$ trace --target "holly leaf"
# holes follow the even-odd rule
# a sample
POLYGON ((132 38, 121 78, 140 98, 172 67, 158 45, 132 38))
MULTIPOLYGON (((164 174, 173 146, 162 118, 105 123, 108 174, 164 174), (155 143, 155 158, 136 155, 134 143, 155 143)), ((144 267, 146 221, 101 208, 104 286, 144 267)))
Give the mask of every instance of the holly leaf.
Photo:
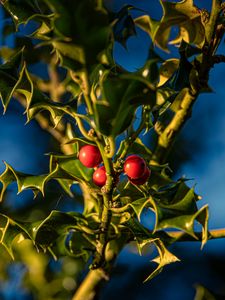
POLYGON ((115 14, 114 18, 115 20, 113 23, 113 33, 115 41, 119 42, 125 49, 126 47, 126 43, 129 37, 136 35, 135 23, 134 22, 129 12, 130 10, 134 9, 134 7, 130 5, 125 5, 119 12, 115 14))
POLYGON ((64 103, 56 102, 52 101, 45 95, 39 91, 40 90, 35 89, 32 96, 32 99, 29 105, 27 102, 27 110, 26 108, 27 116, 27 122, 29 122, 40 112, 45 111, 45 110, 49 112, 53 123, 55 128, 61 120, 62 118, 65 114, 69 115, 73 117, 76 115, 76 117, 82 117, 81 115, 77 115, 76 113, 77 103, 77 99, 74 99, 64 103))
POLYGON ((0 242, 5 248, 12 258, 14 258, 13 251, 13 246, 14 242, 18 243, 24 239, 31 239, 38 249, 49 250, 56 258, 61 255, 72 255, 78 257, 85 255, 88 256, 90 251, 93 247, 90 242, 91 239, 95 240, 95 236, 87 238, 87 235, 83 235, 82 226, 88 226, 88 222, 82 214, 75 212, 70 212, 66 213, 58 211, 52 211, 44 220, 33 222, 22 222, 13 220, 7 216, 0 214, 0 228, 1 238, 0 242), (74 242, 74 237, 76 234, 76 245, 74 242), (76 246, 76 253, 74 253, 74 249, 76 246), (78 239, 77 236, 84 237, 78 239))
POLYGON ((0 214, 0 236, 1 234, 0 240, 0 244, 2 244, 7 251, 11 257, 13 259, 14 259, 13 248, 13 243, 15 240, 19 235, 23 238, 27 238, 32 239, 32 237, 27 229, 19 223, 13 220, 7 216, 3 214, 0 214))
POLYGON ((150 202, 149 198, 140 198, 142 199, 138 199, 128 204, 132 208, 136 215, 139 221, 140 222, 142 211, 143 213, 143 209, 150 206, 150 202))
POLYGON ((20 73, 20 68, 22 67, 23 63, 23 57, 22 50, 21 50, 11 56, 7 62, 0 66, 0 97, 4 108, 4 112, 5 112, 14 92, 20 80, 21 76, 19 75, 20 73))
MULTIPOLYGON (((158 264, 157 268, 143 281, 145 282, 149 281, 152 279, 161 272, 164 267, 165 266, 172 263, 179 262, 180 260, 166 248, 163 242, 159 239, 156 239, 152 241, 155 245, 158 251, 159 256, 153 259, 152 261, 158 264)), ((151 240, 150 242, 152 242, 151 240)))
POLYGON ((50 154, 50 170, 54 170, 55 169, 57 165, 70 176, 74 178, 74 180, 89 182, 92 180, 93 169, 85 167, 79 160, 77 157, 77 153, 69 155, 62 155, 50 154))
POLYGON ((50 40, 60 60, 61 65, 74 71, 78 71, 84 68, 90 68, 100 60, 100 54, 106 47, 111 30, 109 23, 108 16, 105 9, 99 7, 97 2, 85 0, 81 2, 80 1, 66 0, 45 0, 50 9, 54 13, 53 26, 53 39, 50 40))
POLYGON ((94 116, 96 125, 100 132, 108 136, 110 135, 114 137, 121 133, 129 127, 133 119, 137 106, 140 105, 138 99, 146 98, 150 102, 148 91, 150 91, 149 86, 144 83, 140 80, 138 76, 134 79, 129 76, 124 78, 119 76, 115 77, 115 76, 106 75, 100 82, 100 86, 96 88, 95 92, 96 96, 96 100, 94 103, 94 116), (134 100, 137 99, 137 102, 134 100))
POLYGON ((35 243, 42 246, 46 248, 52 245, 59 236, 65 235, 69 233, 71 229, 75 229, 78 223, 81 224, 87 224, 86 220, 85 219, 82 214, 73 212, 74 213, 67 213, 56 211, 52 211, 49 216, 42 221, 39 222, 34 225, 32 230, 33 232, 33 236, 35 243))
POLYGON ((10 166, 9 164, 5 163, 6 168, 4 172, 0 175, 0 181, 3 185, 0 196, 0 201, 2 201, 3 197, 4 194, 7 188, 12 182, 17 182, 18 194, 22 192, 22 191, 26 189, 30 189, 34 192, 34 196, 36 196, 39 191, 41 192, 44 197, 44 188, 46 183, 51 179, 63 178, 69 180, 75 180, 75 178, 67 173, 57 165, 54 170, 48 174, 38 175, 32 175, 24 173, 17 171, 10 166))
POLYGON ((172 58, 167 60, 160 65, 159 72, 160 76, 158 86, 159 87, 164 85, 164 83, 166 83, 168 79, 170 79, 175 72, 176 71, 178 70, 179 66, 179 59, 175 58, 172 58))
POLYGON ((150 36, 153 42, 155 42, 154 39, 155 34, 159 27, 160 23, 160 21, 158 21, 152 18, 148 15, 145 15, 138 17, 134 19, 135 24, 141 28, 143 30, 147 32, 150 36))
POLYGON ((178 26, 180 29, 179 41, 183 40, 188 43, 193 44, 200 48, 202 47, 205 39, 205 31, 204 26, 201 21, 201 16, 198 8, 194 5, 193 0, 185 0, 178 2, 170 2, 160 0, 163 10, 163 16, 160 21, 156 21, 148 16, 142 16, 136 19, 135 23, 148 33, 156 45, 165 51, 168 51, 168 43, 172 26, 178 26))
POLYGON ((165 200, 163 201, 157 200, 153 197, 151 200, 152 209, 156 215, 156 219, 155 223, 154 232, 164 229, 169 228, 175 228, 181 230, 185 232, 197 240, 197 237, 194 232, 194 226, 195 220, 202 225, 202 246, 206 243, 208 236, 207 225, 208 227, 208 207, 204 206, 198 210, 196 203, 196 195, 193 188, 189 189, 182 182, 178 187, 177 191, 173 197, 172 193, 172 199, 170 199, 170 203, 165 204, 165 200))
POLYGON ((94 238, 90 236, 87 239, 87 237, 84 233, 76 231, 71 231, 69 235, 67 237, 65 241, 65 247, 70 256, 82 258, 87 262, 90 257, 90 252, 94 253, 95 249, 94 245, 96 242, 94 238))
MULTIPOLYGON (((1 2, 3 6, 11 16, 17 29, 20 24, 25 24, 32 19, 41 23, 45 23, 48 24, 49 22, 49 18, 51 18, 51 15, 47 15, 43 14, 37 2, 36 1, 22 0, 18 1, 14 0, 6 0, 1 2)), ((42 5, 43 7, 43 2, 42 5)))
POLYGON ((0 181, 3 185, 0 196, 0 201, 2 201, 5 192, 7 188, 12 182, 17 182, 18 192, 19 193, 26 189, 31 189, 36 197, 38 192, 41 192, 44 197, 44 192, 45 186, 48 181, 52 179, 59 180, 64 180, 63 184, 66 189, 70 189, 72 183, 83 182, 87 182, 91 183, 93 170, 87 168, 83 166, 77 158, 77 154, 72 155, 51 155, 50 160, 50 169, 48 174, 37 175, 33 175, 20 172, 12 168, 9 164, 5 163, 6 168, 4 172, 0 176, 0 181))

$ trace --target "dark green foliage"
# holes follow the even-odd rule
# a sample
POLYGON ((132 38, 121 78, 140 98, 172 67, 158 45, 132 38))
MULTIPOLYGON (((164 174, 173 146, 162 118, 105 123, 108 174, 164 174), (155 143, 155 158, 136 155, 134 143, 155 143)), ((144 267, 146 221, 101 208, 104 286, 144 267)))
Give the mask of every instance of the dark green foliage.
POLYGON ((129 241, 136 241, 140 254, 145 245, 153 243, 157 248, 159 256, 153 260, 159 265, 147 279, 151 279, 162 270, 165 265, 179 260, 166 247, 180 239, 171 237, 165 230, 169 228, 175 228, 197 240, 194 230, 195 221, 202 225, 202 246, 207 242, 208 206, 198 208, 196 203, 199 198, 183 179, 173 180, 168 172, 168 165, 152 164, 152 151, 144 145, 142 133, 155 130, 159 133, 170 121, 170 112, 177 113, 189 87, 193 87, 198 79, 195 59, 201 61, 203 44, 205 39, 205 29, 198 9, 193 5, 193 1, 187 0, 176 3, 160 1, 164 12, 160 21, 143 14, 134 20, 130 13, 132 6, 126 6, 116 14, 109 13, 100 2, 88 0, 48 0, 36 1, 17 1, 7 0, 2 2, 5 9, 11 16, 17 30, 32 19, 37 26, 33 33, 22 41, 24 48, 6 49, 0 52, 1 57, 8 60, 0 66, 0 95, 5 112, 13 96, 21 100, 25 108, 28 122, 40 116, 46 117, 46 110, 53 130, 60 130, 59 126, 78 127, 81 134, 75 134, 72 130, 63 132, 64 138, 60 140, 61 146, 72 146, 72 154, 50 154, 49 173, 41 175, 34 175, 22 173, 5 163, 6 167, 0 178, 2 184, 1 201, 7 187, 13 182, 17 183, 19 193, 26 189, 31 189, 35 196, 40 192, 44 195, 44 189, 49 180, 57 180, 68 194, 73 197, 70 187, 74 184, 80 184, 89 196, 88 202, 84 199, 84 214, 54 211, 46 218, 37 222, 17 222, 4 215, 0 215, 1 243, 13 257, 13 243, 20 239, 31 239, 37 248, 48 250, 56 257, 70 255, 88 261, 96 251, 102 219, 103 199, 106 191, 95 186, 92 182, 93 169, 88 169, 81 164, 77 157, 79 147, 86 143, 102 145, 101 152, 104 163, 110 159, 109 165, 115 167, 110 176, 115 176, 111 193, 112 198, 107 208, 111 215, 111 221, 107 228, 109 240, 117 240, 124 234, 129 236, 129 241), (180 57, 164 61, 151 47, 147 61, 140 70, 130 73, 114 63, 112 51, 115 40, 125 47, 128 38, 136 34, 136 25, 146 31, 155 45, 167 51, 171 29, 174 25, 179 27, 179 36, 173 43, 179 44, 180 57), (122 178, 115 188, 125 156, 135 153, 143 157, 151 169, 151 176, 145 185, 137 187, 122 178), (49 81, 28 71, 31 63, 43 61, 50 68, 62 67, 65 77, 59 79, 53 89, 49 81), (143 226, 140 221, 144 209, 151 209, 155 215, 155 226, 151 230, 143 226), (125 133, 126 137, 121 143, 119 150, 111 155, 116 138, 125 133), (143 109, 139 128, 135 130, 138 107, 143 109), (59 97, 54 98, 55 91, 59 97))

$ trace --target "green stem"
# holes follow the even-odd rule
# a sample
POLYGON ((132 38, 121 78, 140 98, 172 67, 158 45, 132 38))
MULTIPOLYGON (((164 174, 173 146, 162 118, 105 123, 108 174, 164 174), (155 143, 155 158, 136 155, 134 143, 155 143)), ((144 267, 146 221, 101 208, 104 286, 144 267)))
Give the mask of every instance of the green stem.
POLYGON ((216 31, 216 35, 214 41, 212 54, 214 55, 216 52, 219 46, 221 41, 223 38, 225 30, 225 26, 224 24, 220 24, 219 26, 218 24, 216 31))
POLYGON ((207 85, 209 77, 209 72, 213 65, 213 60, 214 48, 218 47, 218 43, 215 44, 216 35, 217 23, 218 18, 221 11, 221 0, 213 0, 212 4, 212 8, 210 16, 209 21, 206 25, 206 44, 203 49, 203 55, 199 70, 199 86, 195 88, 194 92, 191 87, 183 89, 177 97, 181 97, 185 89, 186 92, 178 110, 171 121, 168 125, 162 132, 159 136, 157 144, 152 157, 151 163, 154 164, 162 163, 166 162, 168 155, 177 135, 180 131, 190 116, 191 115, 192 107, 196 100, 201 89, 207 85))
POLYGON ((86 70, 83 74, 83 80, 85 88, 84 87, 83 94, 84 92, 84 97, 88 110, 89 114, 91 115, 93 114, 93 110, 92 103, 90 96, 90 90, 88 76, 87 72, 86 70))
POLYGON ((206 25, 206 42, 207 40, 208 44, 211 44, 214 34, 215 36, 216 26, 217 20, 219 15, 221 11, 221 5, 222 1, 220 0, 212 0, 212 5, 209 22, 206 25))
POLYGON ((106 154, 108 158, 112 158, 114 156, 116 148, 115 143, 115 139, 112 137, 107 137, 107 147, 110 149, 107 149, 107 153, 106 154))
POLYGON ((169 150, 171 147, 177 134, 178 133, 179 133, 182 128, 191 114, 192 107, 198 95, 197 94, 193 94, 191 90, 187 88, 186 88, 182 90, 181 91, 177 97, 181 97, 182 99, 180 106, 178 110, 171 121, 161 134, 158 139, 157 147, 156 148, 153 154, 152 159, 150 163, 154 164, 157 163, 164 163, 167 159, 168 153, 169 155, 169 150))
POLYGON ((88 133, 85 128, 83 123, 82 122, 80 118, 75 115, 74 117, 77 123, 79 129, 81 133, 87 140, 94 141, 94 138, 90 135, 88 133))
POLYGON ((86 103, 89 114, 93 115, 91 114, 93 114, 93 111, 90 97, 88 96, 90 95, 84 94, 85 103, 86 103))
POLYGON ((90 90, 89 86, 89 82, 87 72, 85 69, 84 71, 83 71, 79 73, 75 73, 71 71, 70 74, 71 77, 73 81, 79 85, 82 91, 84 98, 88 111, 88 113, 92 115, 93 113, 92 102, 89 95, 90 95, 89 90, 90 90))
POLYGON ((88 274, 74 295, 72 299, 73 300, 94 300, 98 292, 100 286, 103 281, 108 280, 108 277, 103 269, 97 269, 95 270, 90 270, 88 274))
POLYGON ((115 167, 117 167, 120 163, 121 160, 124 159, 127 154, 128 150, 138 137, 144 128, 146 128, 146 123, 149 122, 148 117, 150 110, 151 109, 147 106, 146 105, 143 109, 142 114, 142 118, 140 123, 136 131, 133 131, 125 140, 121 145, 120 148, 117 153, 115 160, 115 167))
POLYGON ((102 189, 103 199, 103 207, 101 221, 99 240, 97 244, 97 254, 93 262, 93 268, 97 268, 103 265, 105 261, 105 251, 108 240, 108 231, 112 213, 110 209, 110 208, 112 201, 113 182, 114 180, 113 175, 114 171, 113 169, 112 160, 108 158, 105 152, 105 145, 101 142, 103 141, 96 140, 96 143, 99 149, 102 156, 103 162, 106 172, 107 179, 105 185, 102 189))

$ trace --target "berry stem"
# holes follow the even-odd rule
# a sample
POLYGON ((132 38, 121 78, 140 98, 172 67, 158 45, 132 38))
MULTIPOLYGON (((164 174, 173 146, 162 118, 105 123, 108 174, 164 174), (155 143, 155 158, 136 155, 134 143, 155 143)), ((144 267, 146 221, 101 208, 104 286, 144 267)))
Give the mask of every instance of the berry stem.
POLYGON ((135 141, 143 130, 146 128, 146 124, 149 123, 148 116, 149 118, 150 108, 149 106, 143 106, 142 112, 142 116, 141 121, 136 131, 131 132, 127 138, 121 144, 116 156, 115 161, 115 166, 117 167, 121 160, 125 158, 130 147, 135 141))
POLYGON ((96 140, 96 143, 100 151, 105 169, 107 178, 105 186, 104 185, 102 189, 103 199, 103 205, 101 219, 100 233, 96 248, 97 252, 94 260, 92 266, 93 269, 98 268, 104 265, 105 261, 105 252, 106 246, 108 242, 108 232, 109 226, 111 219, 112 213, 110 209, 110 207, 112 202, 113 180, 114 182, 113 173, 113 168, 112 159, 108 158, 105 152, 105 145, 100 140, 96 140))
POLYGON ((74 116, 74 117, 77 123, 79 129, 81 133, 86 139, 90 141, 94 141, 94 138, 90 135, 88 133, 85 128, 83 123, 82 122, 80 118, 75 115, 74 116))
POLYGON ((116 148, 115 143, 115 139, 112 137, 108 137, 107 140, 107 144, 106 148, 107 147, 110 149, 106 152, 108 153, 106 154, 108 158, 112 158, 114 156, 116 148))

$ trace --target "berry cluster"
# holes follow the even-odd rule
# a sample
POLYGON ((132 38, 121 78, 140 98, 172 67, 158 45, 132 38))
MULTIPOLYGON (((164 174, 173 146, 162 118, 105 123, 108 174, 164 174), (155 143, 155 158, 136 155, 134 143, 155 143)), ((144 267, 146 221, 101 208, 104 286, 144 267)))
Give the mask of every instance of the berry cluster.
MULTIPOLYGON (((107 177, 105 167, 103 166, 98 167, 102 161, 101 153, 97 147, 93 145, 85 145, 80 149, 79 154, 79 159, 82 164, 88 168, 94 168, 99 167, 93 172, 93 183, 98 186, 101 187, 105 185, 107 177)), ((137 155, 131 155, 126 158, 124 165, 124 173, 127 175, 130 182, 135 185, 141 185, 145 183, 148 179, 150 175, 150 169, 146 165, 146 163, 144 159, 137 155)))
POLYGON ((131 155, 127 157, 124 164, 124 173, 127 175, 130 182, 135 185, 141 185, 145 183, 148 179, 150 175, 150 170, 146 165, 146 163, 144 159, 137 155, 131 155))

